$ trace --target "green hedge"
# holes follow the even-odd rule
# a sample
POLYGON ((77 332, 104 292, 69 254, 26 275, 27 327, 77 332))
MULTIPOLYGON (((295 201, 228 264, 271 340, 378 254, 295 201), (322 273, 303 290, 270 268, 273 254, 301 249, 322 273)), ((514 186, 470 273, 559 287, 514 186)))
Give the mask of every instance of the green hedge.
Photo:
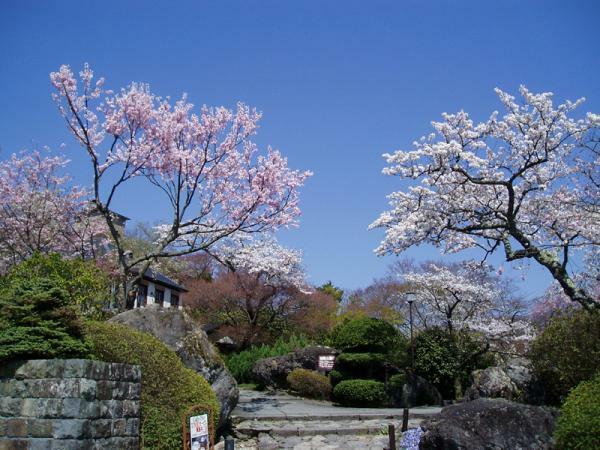
POLYGON ((557 449, 574 450, 594 450, 600 448, 600 372, 593 380, 589 381, 583 382, 573 389, 562 406, 561 411, 555 431, 554 436, 557 449))
POLYGON ((387 353, 399 346, 405 344, 405 340, 393 326, 387 322, 382 320, 370 317, 358 317, 360 318, 349 319, 335 327, 331 332, 328 339, 330 345, 335 348, 343 352, 362 353, 368 352, 373 353, 387 353))
POLYGON ((387 355, 376 353, 342 353, 336 358, 335 365, 335 369, 341 373, 344 379, 350 379, 354 378, 361 379, 376 379, 381 381, 385 379, 386 370, 385 365, 387 359, 387 355))
POLYGON ((387 397, 384 383, 372 380, 352 379, 354 380, 345 380, 338 383, 333 390, 334 399, 342 405, 347 406, 355 406, 359 407, 363 406, 382 407, 387 403, 387 397))
POLYGON ((560 316, 553 319, 550 323, 537 337, 532 344, 529 354, 533 364, 534 373, 544 387, 546 404, 560 405, 571 389, 583 381, 591 379, 600 369, 600 314, 587 312, 582 310, 571 316, 560 316))
POLYGON ((322 399, 327 399, 330 397, 332 388, 328 377, 315 371, 298 368, 289 373, 286 379, 291 390, 303 397, 322 399))
POLYGON ((219 407, 215 394, 206 380, 192 370, 184 367, 178 356, 161 342, 149 334, 137 331, 123 325, 101 322, 90 322, 86 327, 86 333, 92 345, 93 354, 96 359, 109 362, 116 362, 140 365, 142 370, 141 424, 141 441, 144 449, 168 449, 181 448, 181 415, 192 405, 203 403, 211 406, 213 413, 212 419, 214 424, 218 423, 219 407))

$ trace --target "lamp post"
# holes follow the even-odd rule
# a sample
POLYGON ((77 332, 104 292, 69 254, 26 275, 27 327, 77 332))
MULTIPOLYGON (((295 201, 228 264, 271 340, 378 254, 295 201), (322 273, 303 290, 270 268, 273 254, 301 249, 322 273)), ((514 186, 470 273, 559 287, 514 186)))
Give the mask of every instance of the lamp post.
POLYGON ((415 297, 415 294, 411 292, 405 293, 407 301, 409 305, 409 310, 410 332, 411 358, 411 370, 414 376, 415 364, 414 346, 413 331, 413 305, 415 297))

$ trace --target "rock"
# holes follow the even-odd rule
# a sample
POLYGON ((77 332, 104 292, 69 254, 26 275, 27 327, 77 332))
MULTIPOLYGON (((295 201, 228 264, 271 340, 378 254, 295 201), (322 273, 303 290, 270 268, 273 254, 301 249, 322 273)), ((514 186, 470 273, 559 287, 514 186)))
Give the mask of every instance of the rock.
POLYGON ((113 317, 108 321, 124 324, 131 327, 151 334, 177 353, 185 366, 192 369, 204 377, 211 385, 220 404, 219 429, 226 424, 229 415, 237 403, 239 395, 236 381, 226 368, 218 352, 209 341, 204 331, 183 311, 172 309, 146 308, 139 308, 126 311, 113 317))
POLYGON ((465 392, 465 400, 474 400, 480 398, 504 398, 510 400, 515 400, 520 397, 521 392, 501 367, 491 367, 481 370, 477 370, 472 373, 473 383, 465 392))
POLYGON ((472 386, 465 391, 465 400, 473 400, 479 398, 505 398, 509 400, 520 401, 526 403, 539 405, 543 403, 544 394, 543 388, 533 375, 531 361, 525 358, 515 358, 502 365, 481 370, 474 371, 471 376, 473 380, 472 386))
POLYGON ((482 450, 521 449, 541 450, 553 448, 553 442, 552 435, 558 414, 557 409, 522 404, 502 399, 489 399, 481 398, 476 400, 443 408, 439 416, 425 422, 422 426, 425 430, 419 448, 421 450, 482 450))
POLYGON ((399 407, 408 407, 426 405, 442 405, 442 395, 434 386, 425 379, 417 375, 407 374, 407 381, 403 386, 399 407))
POLYGON ((264 358, 257 361, 253 368, 253 374, 258 384, 268 388, 283 388, 287 387, 287 375, 296 368, 302 368, 312 370, 317 370, 319 355, 337 355, 338 351, 330 347, 322 346, 310 346, 279 357, 264 358))

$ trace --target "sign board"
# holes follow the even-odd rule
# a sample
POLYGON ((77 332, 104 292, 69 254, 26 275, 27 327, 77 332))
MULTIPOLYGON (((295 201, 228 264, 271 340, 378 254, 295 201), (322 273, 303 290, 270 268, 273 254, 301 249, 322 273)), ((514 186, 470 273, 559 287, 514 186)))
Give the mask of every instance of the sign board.
POLYGON ((208 417, 207 413, 202 415, 190 417, 190 436, 191 450, 209 450, 209 436, 208 417))
POLYGON ((318 369, 321 370, 326 371, 330 371, 333 369, 335 360, 335 355, 319 355, 318 364, 318 369))

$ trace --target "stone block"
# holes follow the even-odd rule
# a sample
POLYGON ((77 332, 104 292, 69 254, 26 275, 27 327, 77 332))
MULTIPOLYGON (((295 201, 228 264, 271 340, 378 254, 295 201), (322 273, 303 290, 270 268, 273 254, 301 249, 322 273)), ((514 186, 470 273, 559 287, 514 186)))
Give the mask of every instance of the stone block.
POLYGON ((6 432, 6 436, 11 437, 26 437, 28 433, 28 425, 26 419, 16 418, 11 419, 7 419, 5 424, 6 432))
POLYGON ((87 421, 85 428, 85 438, 104 438, 111 437, 113 434, 112 430, 113 426, 113 419, 95 419, 87 421))
POLYGON ((123 411, 122 413, 123 417, 139 417, 140 413, 140 402, 135 400, 124 400, 122 403, 123 407, 123 411))
POLYGON ((28 435, 32 437, 47 438, 51 437, 53 434, 53 429, 54 425, 53 423, 55 419, 43 419, 36 418, 32 419, 28 419, 28 435))
POLYGON ((95 365, 95 361, 84 359, 69 359, 64 361, 64 371, 63 378, 86 378, 90 376, 91 368, 95 365))
POLYGON ((62 404, 62 399, 46 398, 26 398, 22 400, 20 416, 25 417, 48 418, 58 418, 61 416, 62 404))
POLYGON ((29 450, 29 441, 25 439, 4 439, 0 441, 0 450, 29 450))
POLYGON ((21 415, 22 405, 24 400, 20 398, 0 397, 0 416, 5 417, 16 417, 21 415))
POLYGON ((67 398, 62 401, 62 417, 67 418, 97 418, 102 416, 102 406, 101 402, 95 401, 90 401, 80 398, 67 398))
POLYGON ((130 418, 132 419, 127 419, 126 425, 126 429, 124 435, 127 436, 138 436, 139 434, 140 422, 138 418, 130 418))
POLYGON ((63 419, 61 420, 57 420, 53 422, 53 430, 52 437, 56 439, 77 439, 84 438, 84 428, 87 420, 83 419, 63 419))
POLYGON ((28 449, 31 450, 51 450, 52 448, 53 439, 49 438, 42 438, 38 439, 30 439, 29 441, 29 445, 28 449))

